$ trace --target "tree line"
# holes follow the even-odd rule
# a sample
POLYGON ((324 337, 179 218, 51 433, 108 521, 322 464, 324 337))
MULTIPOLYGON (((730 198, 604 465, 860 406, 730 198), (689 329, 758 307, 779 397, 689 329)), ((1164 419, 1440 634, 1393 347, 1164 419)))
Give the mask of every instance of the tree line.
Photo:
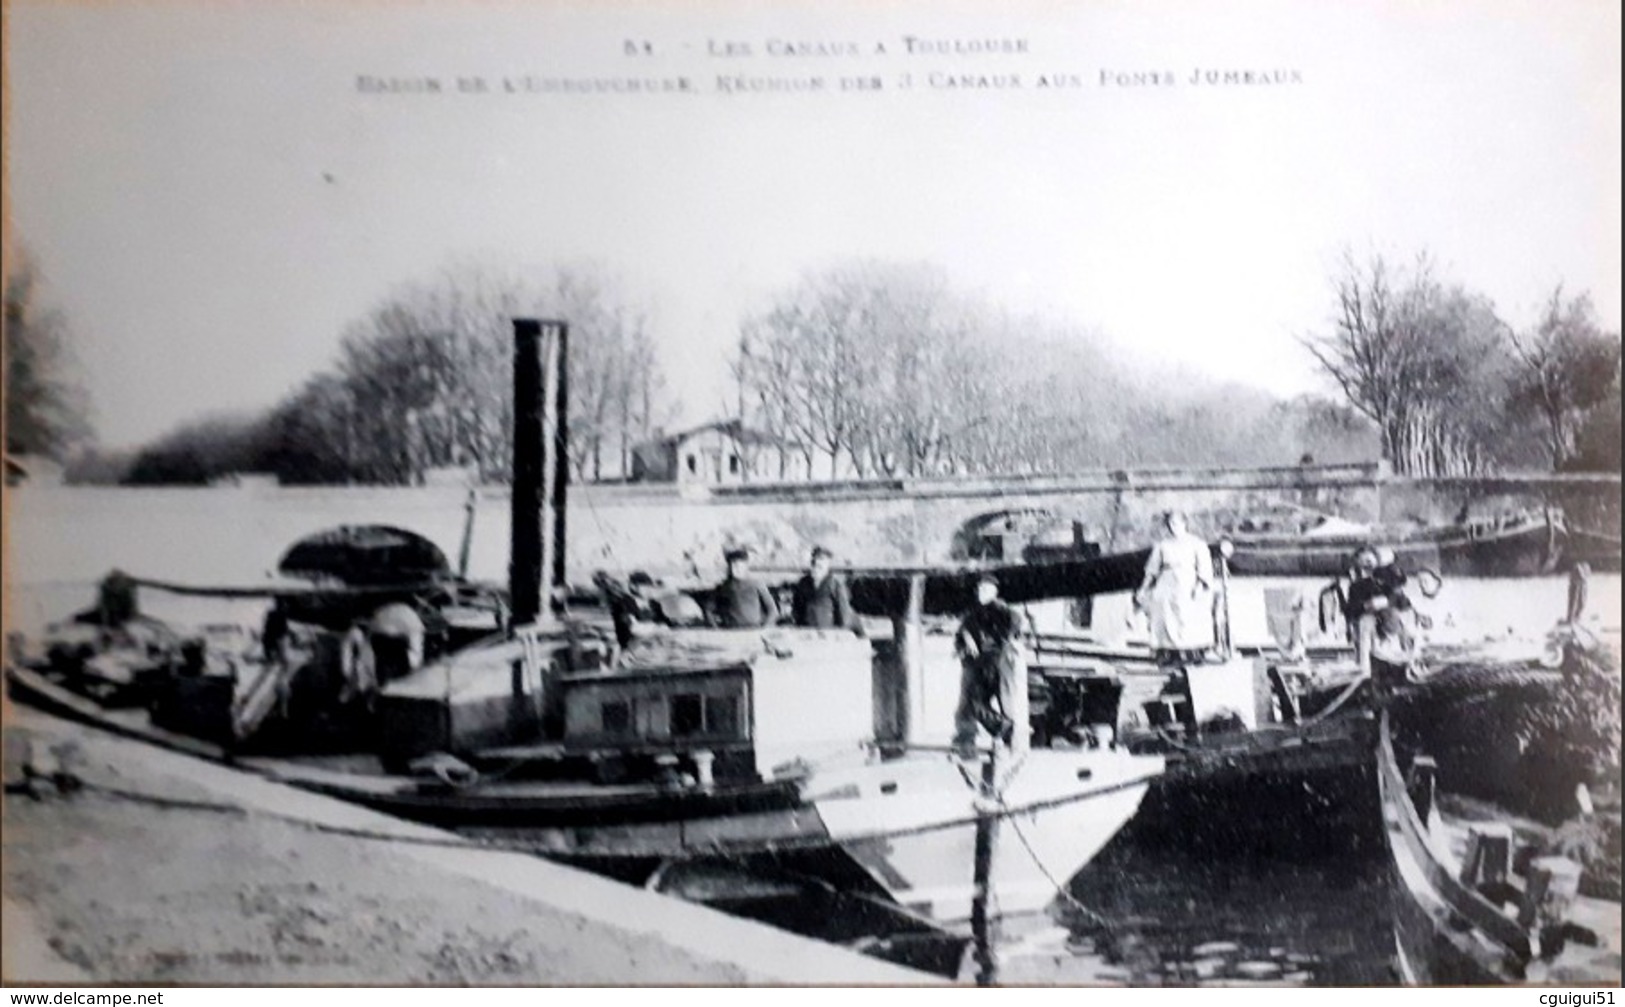
MULTIPOLYGON (((1397 472, 1416 476, 1472 475, 1507 469, 1620 470, 1620 339, 1601 327, 1589 298, 1554 290, 1537 319, 1521 330, 1503 321, 1488 298, 1443 279, 1427 256, 1404 266, 1346 255, 1331 281, 1333 312, 1325 328, 1299 337, 1337 394, 1283 400, 1167 363, 1133 363, 1100 336, 1054 319, 1020 314, 957 287, 935 266, 853 260, 808 274, 744 319, 729 363, 734 414, 769 437, 747 439, 748 471, 865 477, 1058 473, 1085 468, 1166 464, 1251 465, 1389 460, 1397 472)), ((272 472, 284 483, 416 484, 435 467, 465 467, 487 482, 509 476, 512 419, 509 319, 517 315, 566 318, 572 325, 570 465, 577 481, 625 476, 636 446, 656 435, 677 412, 646 313, 605 270, 579 266, 530 275, 465 266, 398 288, 342 332, 336 360, 264 414, 192 420, 127 457, 77 451, 88 440, 87 403, 71 375, 64 320, 39 302, 33 269, 22 269, 6 283, 7 451, 76 457, 69 474, 91 482, 200 483, 236 472, 272 472)))
POLYGON ((1472 476, 1506 469, 1620 470, 1621 344, 1619 333, 1603 330, 1588 295, 1567 295, 1560 285, 1551 293, 1533 324, 1519 331, 1501 318, 1488 298, 1442 278, 1427 255, 1398 268, 1378 254, 1363 262, 1346 253, 1333 283, 1337 311, 1330 327, 1300 340, 1351 406, 1377 426, 1383 455, 1399 473, 1421 476, 1472 476))
POLYGON ((575 480, 592 480, 628 470, 632 450, 669 416, 671 404, 645 314, 632 306, 615 279, 593 267, 574 267, 535 277, 464 266, 397 290, 343 332, 335 366, 316 375, 263 416, 208 419, 183 426, 136 454, 124 478, 131 483, 198 483, 231 472, 271 472, 286 484, 414 485, 435 468, 464 468, 482 482, 506 482, 510 476, 512 415, 511 318, 518 316, 564 318, 571 324, 570 463, 575 480))
POLYGON ((89 402, 81 385, 75 379, 76 366, 71 351, 66 319, 61 312, 42 302, 40 278, 33 261, 22 255, 5 277, 3 313, 5 388, 5 451, 14 455, 37 455, 61 460, 92 437, 89 402))
POLYGON ((1220 384, 1176 365, 1147 369, 1125 361, 1100 337, 1063 323, 1018 314, 954 289, 943 272, 931 266, 852 262, 807 276, 743 324, 732 367, 739 411, 755 426, 779 435, 781 443, 756 448, 826 475, 905 476, 1054 473, 1089 468, 1158 464, 1265 465, 1312 460, 1342 462, 1376 457, 1372 427, 1349 408, 1311 396, 1284 402, 1254 390, 1220 384))

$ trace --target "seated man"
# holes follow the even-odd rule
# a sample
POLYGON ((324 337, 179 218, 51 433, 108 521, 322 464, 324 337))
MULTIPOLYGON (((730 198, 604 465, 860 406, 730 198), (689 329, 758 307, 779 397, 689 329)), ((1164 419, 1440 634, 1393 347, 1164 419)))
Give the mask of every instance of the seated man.
POLYGON ((764 584, 750 576, 748 551, 742 547, 726 549, 727 576, 713 592, 713 618, 719 626, 726 628, 755 628, 774 625, 780 617, 778 605, 769 589, 764 584))

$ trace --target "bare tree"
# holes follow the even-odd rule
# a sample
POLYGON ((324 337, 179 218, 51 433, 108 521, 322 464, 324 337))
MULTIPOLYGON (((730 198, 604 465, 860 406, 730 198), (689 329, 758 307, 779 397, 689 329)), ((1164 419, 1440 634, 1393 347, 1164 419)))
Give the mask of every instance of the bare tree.
POLYGON ((790 399, 765 405, 786 427, 793 427, 802 440, 828 457, 831 477, 837 476, 842 456, 852 458, 860 407, 859 372, 859 334, 863 326, 862 307, 848 278, 840 274, 827 274, 810 279, 763 316, 746 321, 748 362, 743 372, 755 381, 758 401, 774 391, 789 391, 790 399))
POLYGON ((799 379, 798 350, 792 341, 782 338, 761 319, 745 321, 732 369, 737 386, 737 401, 742 419, 774 436, 778 445, 780 476, 787 474, 791 452, 801 456, 803 470, 811 474, 815 460, 814 432, 811 425, 811 412, 805 401, 805 389, 799 379))
POLYGON ((538 277, 474 267, 451 268, 433 281, 402 287, 345 333, 338 371, 352 401, 365 405, 347 417, 345 436, 352 447, 350 461, 358 477, 378 482, 414 482, 431 466, 474 466, 484 478, 500 479, 508 476, 511 425, 511 318, 524 315, 562 318, 571 325, 570 462, 575 479, 601 479, 611 467, 627 472, 632 448, 666 415, 665 386, 644 312, 632 306, 615 280, 596 267, 576 266, 538 277))
MULTIPOLYGON (((1276 400, 1262 393, 1214 385, 1198 374, 1141 373, 1122 362, 1097 334, 1035 316, 1017 315, 954 289, 942 272, 930 266, 857 261, 814 274, 778 297, 771 309, 745 320, 733 372, 740 401, 748 405, 753 423, 821 454, 833 473, 843 461, 861 475, 911 476, 1063 472, 1088 467, 1154 463, 1258 464, 1298 461, 1309 433, 1307 421, 1270 422, 1276 400)), ((1343 435, 1362 445, 1369 433, 1346 426, 1320 430, 1320 444, 1343 435)))
POLYGON ((1513 380, 1515 405, 1525 412, 1537 415, 1545 424, 1545 444, 1553 469, 1563 468, 1575 455, 1577 436, 1591 410, 1604 402, 1617 381, 1622 356, 1619 334, 1603 332, 1589 297, 1583 294, 1565 300, 1561 284, 1552 293, 1535 328, 1511 339, 1520 366, 1513 380))
POLYGON ((14 271, 6 277, 4 292, 5 450, 17 454, 35 454, 62 460, 72 448, 87 441, 92 435, 87 397, 74 376, 74 365, 67 343, 67 325, 61 313, 40 303, 40 279, 30 258, 20 255, 14 271))
POLYGON ((277 406, 266 421, 266 453, 260 464, 288 484, 342 483, 353 480, 358 476, 356 426, 360 410, 350 388, 337 374, 327 373, 316 376, 277 406))
POLYGON ((921 474, 943 463, 959 424, 972 420, 980 390, 967 379, 978 371, 975 361, 986 337, 978 304, 951 292, 944 274, 932 267, 855 261, 806 277, 798 287, 781 295, 771 310, 746 320, 734 375, 761 424, 789 440, 806 445, 828 459, 832 477, 845 461, 859 475, 921 474))
POLYGON ((1432 264, 1424 254, 1409 271, 1394 271, 1380 255, 1362 265, 1346 254, 1334 284, 1338 308, 1331 332, 1304 337, 1301 341, 1355 409, 1372 419, 1380 431, 1382 453, 1399 472, 1417 475, 1470 475, 1494 466, 1506 423, 1502 408, 1509 376, 1508 331, 1486 298, 1436 281, 1432 264))
MULTIPOLYGON (((1363 267, 1345 252, 1339 275, 1334 280, 1338 309, 1332 333, 1303 339, 1304 345, 1339 388, 1349 403, 1374 421, 1381 431, 1383 456, 1394 461, 1400 453, 1408 391, 1406 373, 1415 350, 1403 303, 1404 292, 1396 290, 1389 265, 1379 255, 1363 267)), ((1424 259, 1417 266, 1418 275, 1425 276, 1429 267, 1424 259)))

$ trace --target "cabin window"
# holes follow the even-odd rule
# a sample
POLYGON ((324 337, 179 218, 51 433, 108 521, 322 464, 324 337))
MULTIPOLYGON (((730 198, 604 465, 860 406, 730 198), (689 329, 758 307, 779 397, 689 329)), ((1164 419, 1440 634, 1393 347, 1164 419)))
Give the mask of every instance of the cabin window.
POLYGON ((1094 599, 1091 595, 1072 599, 1069 605, 1068 619, 1074 627, 1085 629, 1092 628, 1094 599))
POLYGON ((631 703, 625 700, 604 701, 600 706, 600 717, 602 731, 607 734, 624 734, 629 731, 631 724, 631 703))
POLYGON ((731 738, 743 737, 738 696, 708 696, 705 701, 705 717, 707 734, 731 738))
POLYGON ((680 694, 672 697, 670 703, 670 721, 671 735, 676 738, 692 736, 701 733, 704 727, 702 700, 698 694, 680 694))
POLYGON ((690 474, 696 474, 698 470, 697 467, 697 457, 692 454, 686 455, 686 463, 687 469, 690 474))
POLYGON ((736 454, 729 457, 729 470, 730 474, 735 475, 739 474, 740 470, 740 458, 736 454))

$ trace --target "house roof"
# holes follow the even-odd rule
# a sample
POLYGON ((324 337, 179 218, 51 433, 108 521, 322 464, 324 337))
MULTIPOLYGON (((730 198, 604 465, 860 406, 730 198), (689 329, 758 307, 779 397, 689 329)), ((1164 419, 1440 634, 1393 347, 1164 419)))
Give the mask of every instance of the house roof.
POLYGON ((791 443, 782 438, 767 432, 746 427, 741 419, 734 418, 707 422, 691 428, 669 434, 654 441, 657 444, 674 444, 698 434, 715 431, 725 434, 746 445, 773 446, 791 443))

